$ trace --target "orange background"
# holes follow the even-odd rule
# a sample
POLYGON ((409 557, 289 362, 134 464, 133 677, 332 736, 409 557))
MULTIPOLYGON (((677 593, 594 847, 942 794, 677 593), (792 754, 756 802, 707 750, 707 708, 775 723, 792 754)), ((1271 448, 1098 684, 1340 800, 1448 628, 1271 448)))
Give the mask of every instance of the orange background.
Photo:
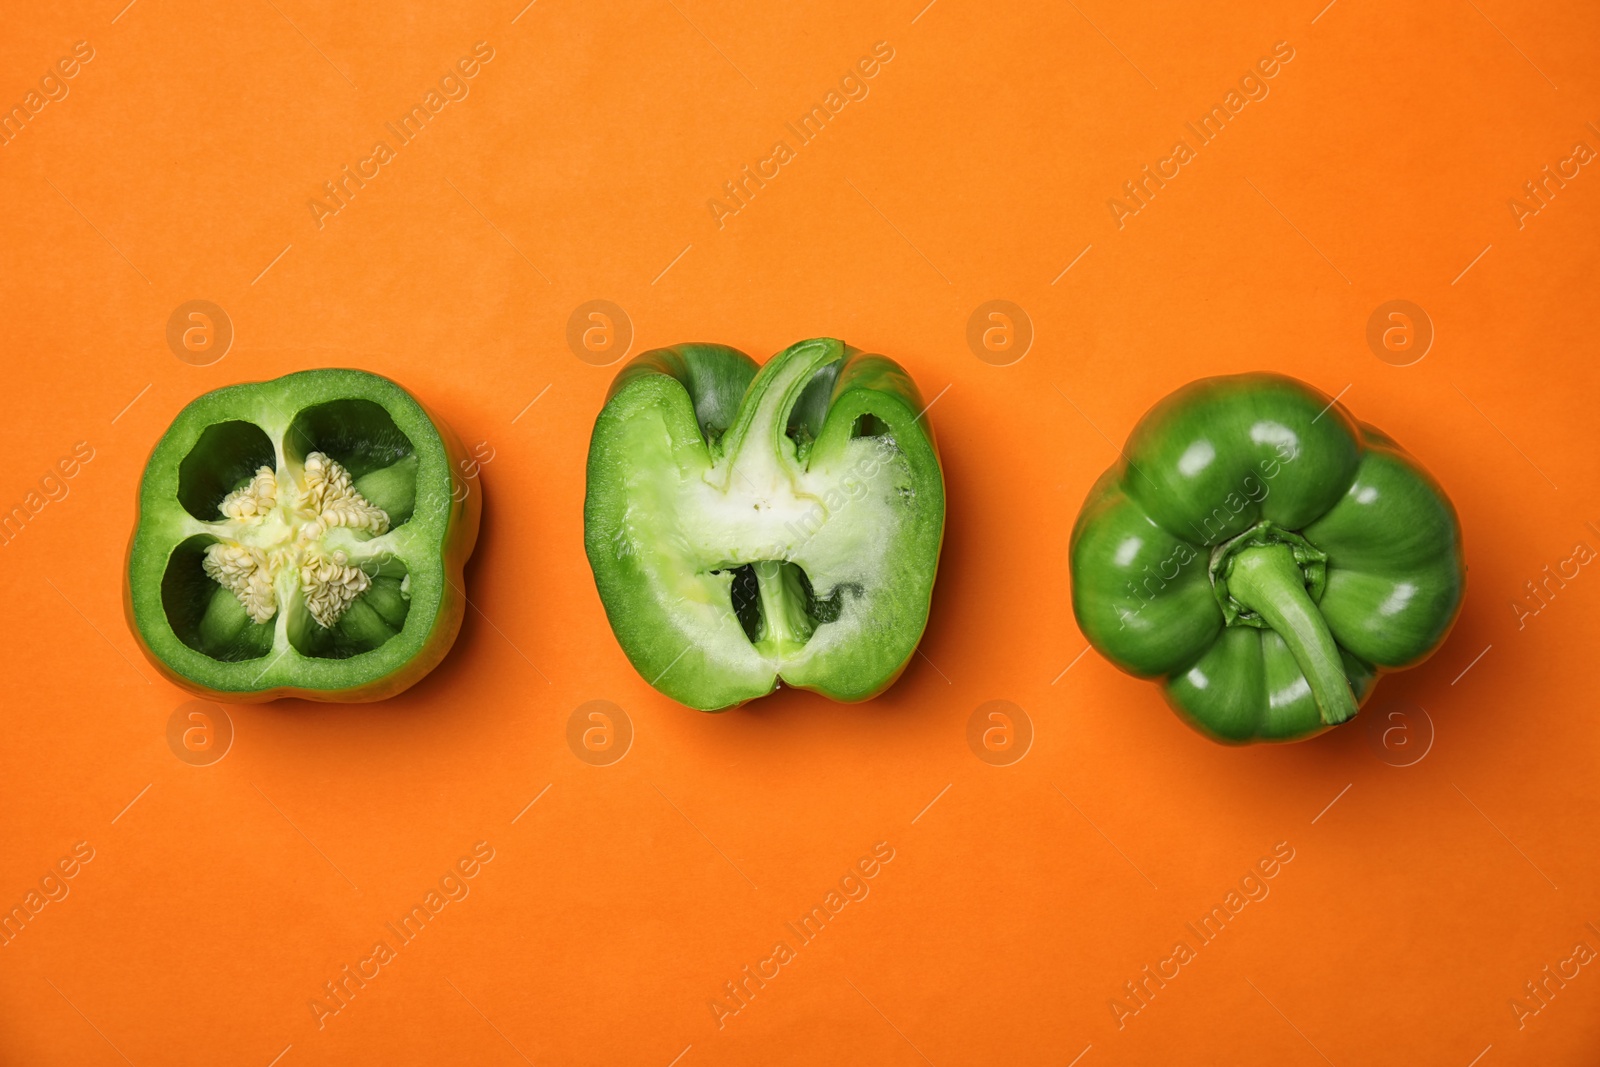
POLYGON ((1521 228, 1506 202, 1581 140, 1600 150, 1594 5, 1427 0, 1402 14, 1354 1, 1135 8, 1091 0, 999 12, 968 0, 743 8, 713 0, 610 4, 341 5, 104 0, 19 7, 0 46, 0 103, 19 102, 79 39, 96 55, 0 154, 6 354, 0 377, 0 508, 19 504, 78 440, 95 456, 0 554, 6 715, 0 903, 10 908, 81 840, 95 856, 0 954, 0 1061, 20 1064, 711 1063, 1591 1063, 1600 1049, 1600 969, 1588 965, 1520 1023, 1511 999, 1600 933, 1594 662, 1600 580, 1587 566, 1521 628, 1513 600, 1582 542, 1600 550, 1593 316, 1600 181, 1591 163, 1521 228), (588 432, 613 374, 568 350, 567 317, 589 299, 613 300, 632 319, 633 351, 694 338, 731 343, 763 359, 798 338, 830 334, 903 361, 931 400, 949 487, 948 539, 923 653, 885 697, 858 707, 790 691, 719 717, 678 708, 636 677, 612 638, 583 557, 581 507, 588 432), (1466 530, 1470 592, 1455 632, 1427 665, 1385 681, 1357 723, 1299 746, 1227 749, 1188 731, 1149 686, 1088 653, 1068 607, 1067 534, 1086 491, 1144 409, 1191 377, 1261 368, 1302 376, 1401 440, 1453 494, 1466 530), (342 364, 395 376, 492 454, 469 615, 453 655, 425 683, 386 704, 233 706, 233 747, 209 767, 181 762, 165 736, 186 696, 145 664, 121 619, 121 566, 147 450, 185 402, 219 385, 342 364), (880 840, 896 850, 869 888, 721 1029, 708 1004, 880 840), (1106 204, 1282 40, 1295 52, 1255 101, 1120 230, 1106 204), (470 887, 321 1027, 308 1004, 480 840, 495 850, 470 887), (705 202, 770 148, 878 40, 895 54, 820 135, 719 229, 705 202), (307 204, 482 39, 495 58, 320 230, 307 204), (1109 1004, 1280 841, 1295 851, 1269 887, 1121 1028, 1109 1004), (168 349, 166 319, 191 298, 217 302, 237 332, 225 359, 194 367, 168 349), (1397 367, 1367 347, 1368 315, 1396 297, 1422 306, 1438 334, 1421 362, 1397 367), (996 698, 1023 708, 1035 735, 1024 759, 1002 768, 978 759, 965 740, 973 710, 996 698), (593 767, 567 747, 567 718, 590 699, 617 703, 636 733, 622 761, 593 767), (968 349, 968 317, 996 297, 1024 308, 1036 337, 1021 361, 996 367, 968 349))

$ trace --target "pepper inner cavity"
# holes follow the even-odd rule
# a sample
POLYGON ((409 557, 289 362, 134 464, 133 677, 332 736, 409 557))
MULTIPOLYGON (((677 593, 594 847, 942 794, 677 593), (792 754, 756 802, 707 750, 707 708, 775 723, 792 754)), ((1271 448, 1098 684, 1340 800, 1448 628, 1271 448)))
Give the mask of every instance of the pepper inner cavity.
POLYGON ((818 597, 804 569, 791 561, 763 560, 724 569, 715 573, 731 573, 733 577, 730 594, 733 609, 747 637, 755 648, 764 654, 781 656, 802 649, 818 627, 838 618, 842 604, 843 589, 835 589, 828 598, 818 597))

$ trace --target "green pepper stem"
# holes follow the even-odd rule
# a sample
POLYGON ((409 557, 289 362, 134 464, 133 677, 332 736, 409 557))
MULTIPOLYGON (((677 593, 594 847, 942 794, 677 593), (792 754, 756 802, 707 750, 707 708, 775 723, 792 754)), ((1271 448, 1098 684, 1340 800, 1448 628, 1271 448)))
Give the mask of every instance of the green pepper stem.
POLYGON ((1259 614, 1286 643, 1310 686, 1322 720, 1326 725, 1337 725, 1355 716, 1358 708, 1346 676, 1338 649, 1323 617, 1305 590, 1304 578, 1287 544, 1278 543, 1244 548, 1233 557, 1227 579, 1228 593, 1242 606, 1259 614))

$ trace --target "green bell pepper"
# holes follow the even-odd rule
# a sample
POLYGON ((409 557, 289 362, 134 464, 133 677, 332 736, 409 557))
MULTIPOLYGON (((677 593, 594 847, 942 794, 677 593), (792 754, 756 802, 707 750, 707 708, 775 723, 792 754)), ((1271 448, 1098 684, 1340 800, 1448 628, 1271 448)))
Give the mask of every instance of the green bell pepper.
POLYGON ((186 405, 156 445, 144 471, 126 571, 125 608, 132 632, 155 668, 178 685, 215 699, 249 703, 291 696, 324 701, 370 701, 392 696, 413 684, 439 663, 454 641, 466 607, 462 569, 476 542, 482 491, 455 476, 466 454, 454 434, 395 382, 363 371, 328 369, 217 389, 186 405))
POLYGON ((781 681, 843 701, 867 700, 892 684, 912 657, 927 621, 943 531, 944 487, 938 455, 916 385, 898 364, 827 338, 797 343, 760 368, 745 354, 717 344, 686 344, 641 354, 618 373, 595 424, 588 458, 584 540, 597 588, 618 643, 642 677, 672 699, 701 710, 721 710, 770 693, 781 681))
POLYGON ((1160 401, 1136 424, 1120 460, 1092 487, 1077 519, 1069 549, 1073 607, 1083 635, 1121 670, 1162 681, 1168 702, 1198 730, 1222 742, 1304 738, 1353 717, 1382 672, 1415 666, 1442 644, 1458 613, 1466 581, 1458 516, 1441 487, 1392 439, 1356 421, 1332 398, 1296 379, 1268 374, 1245 374, 1194 381, 1160 401))

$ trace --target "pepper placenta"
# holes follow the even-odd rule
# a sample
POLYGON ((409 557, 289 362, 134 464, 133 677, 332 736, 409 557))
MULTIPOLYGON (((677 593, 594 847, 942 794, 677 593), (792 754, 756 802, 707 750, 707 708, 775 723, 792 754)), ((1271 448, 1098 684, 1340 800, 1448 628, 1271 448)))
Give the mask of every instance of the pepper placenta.
POLYGON ((1352 718, 1382 672, 1414 666, 1440 646, 1458 614, 1465 586, 1465 566, 1457 514, 1441 487, 1392 438, 1354 420, 1336 400, 1293 378, 1266 374, 1247 374, 1194 381, 1160 401, 1135 425, 1120 460, 1092 487, 1077 519, 1069 548, 1073 607, 1083 635, 1121 670, 1161 681, 1170 704, 1202 733, 1227 742, 1300 739, 1352 718))
POLYGON ((413 684, 439 663, 454 641, 466 607, 462 567, 474 548, 481 509, 481 481, 460 478, 467 455, 455 435, 396 382, 360 370, 326 369, 218 389, 187 405, 155 446, 144 473, 126 572, 125 605, 131 629, 152 663, 169 679, 196 693, 230 701, 255 702, 290 696, 329 701, 370 701, 392 696, 413 684))
POLYGON ((721 710, 771 692, 780 681, 842 701, 867 700, 893 683, 914 653, 926 625, 942 539, 945 505, 942 471, 921 396, 909 375, 897 363, 826 338, 797 343, 761 367, 740 351, 716 344, 686 344, 644 353, 621 370, 596 421, 588 457, 584 539, 598 592, 618 642, 642 678, 673 699, 700 710, 721 710))

